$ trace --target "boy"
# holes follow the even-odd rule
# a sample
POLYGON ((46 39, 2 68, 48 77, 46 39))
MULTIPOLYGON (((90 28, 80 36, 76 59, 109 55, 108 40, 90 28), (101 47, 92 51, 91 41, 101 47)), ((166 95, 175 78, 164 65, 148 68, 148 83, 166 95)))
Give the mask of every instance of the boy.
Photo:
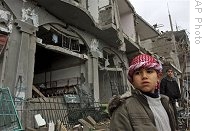
POLYGON ((159 82, 161 77, 162 67, 160 63, 153 57, 146 54, 142 54, 135 57, 132 61, 128 71, 128 79, 134 88, 132 91, 130 96, 122 98, 116 97, 109 104, 109 111, 111 116, 110 127, 110 131, 175 131, 175 120, 172 108, 170 104, 167 96, 160 95, 158 90, 159 88, 159 82))
POLYGON ((179 128, 177 118, 177 111, 176 102, 178 102, 181 96, 178 84, 175 78, 174 77, 173 71, 172 68, 169 67, 166 71, 167 74, 166 77, 165 77, 161 80, 160 87, 160 93, 169 97, 169 100, 172 105, 174 112, 176 120, 177 125, 177 129, 179 128))

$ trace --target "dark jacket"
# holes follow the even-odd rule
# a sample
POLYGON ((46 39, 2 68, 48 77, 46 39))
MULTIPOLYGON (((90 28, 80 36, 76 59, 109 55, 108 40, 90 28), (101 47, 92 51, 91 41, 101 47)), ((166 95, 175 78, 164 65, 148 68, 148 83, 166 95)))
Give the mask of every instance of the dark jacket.
MULTIPOLYGON (((134 90, 136 91, 133 91, 131 96, 125 99, 120 99, 112 101, 109 105, 109 111, 111 116, 110 129, 112 131, 157 131, 157 128, 156 128, 154 116, 148 104, 148 102, 146 98, 143 94, 138 91, 134 90)), ((171 130, 174 131, 176 126, 175 119, 173 112, 172 106, 169 103, 169 99, 167 96, 161 95, 161 101, 168 115, 170 123, 171 130)))
POLYGON ((175 100, 180 98, 181 96, 178 84, 176 80, 173 78, 165 77, 161 80, 160 87, 160 93, 165 95, 169 97, 171 101, 175 101, 175 100))

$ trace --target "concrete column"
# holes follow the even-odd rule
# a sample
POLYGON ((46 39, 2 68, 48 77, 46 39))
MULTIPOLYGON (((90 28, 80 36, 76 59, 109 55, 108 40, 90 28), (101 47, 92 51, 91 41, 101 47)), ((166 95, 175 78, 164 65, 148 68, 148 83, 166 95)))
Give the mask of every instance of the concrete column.
POLYGON ((34 35, 35 31, 36 33, 37 28, 34 26, 24 22, 16 20, 17 27, 21 33, 21 38, 19 38, 20 42, 20 46, 18 55, 19 55, 17 64, 16 83, 17 90, 16 88, 16 94, 13 94, 17 97, 22 97, 22 99, 32 98, 32 88, 34 68, 35 58, 36 42, 36 38, 34 35), (18 93, 18 96, 17 95, 18 93))
POLYGON ((98 65, 98 58, 99 54, 95 51, 93 51, 91 52, 92 64, 92 80, 94 92, 94 98, 95 102, 99 102, 100 98, 99 97, 99 80, 98 65))
MULTIPOLYGON (((17 26, 17 30, 18 28, 21 36, 19 39, 20 43, 18 55, 17 66, 16 81, 15 83, 16 91, 14 95, 19 98, 19 97, 23 99, 27 99, 32 97, 32 88, 34 72, 35 57, 36 45, 36 39, 35 35, 34 35, 38 28, 32 25, 22 21, 16 20, 15 23, 17 26)), ((23 111, 22 114, 22 122, 23 127, 29 126, 29 122, 26 120, 30 119, 27 111, 23 111)), ((17 110, 27 108, 24 104, 25 103, 20 103, 16 105, 16 108, 17 110)), ((15 100, 18 101, 18 99, 15 100)))

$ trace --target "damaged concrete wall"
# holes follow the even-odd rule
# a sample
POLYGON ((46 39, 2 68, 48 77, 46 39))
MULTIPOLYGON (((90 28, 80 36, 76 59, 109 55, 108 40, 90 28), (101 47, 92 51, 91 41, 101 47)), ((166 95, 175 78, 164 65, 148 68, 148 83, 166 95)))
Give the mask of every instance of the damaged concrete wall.
POLYGON ((99 23, 102 27, 113 23, 113 18, 112 13, 113 15, 111 6, 106 6, 108 7, 101 8, 99 12, 99 23))
POLYGON ((140 44, 143 48, 145 48, 150 51, 152 51, 152 48, 154 48, 154 46, 151 39, 149 39, 147 40, 141 41, 140 44))
POLYGON ((132 38, 133 41, 136 41, 136 32, 134 27, 134 23, 135 21, 132 13, 128 13, 121 15, 120 18, 122 28, 124 33, 131 38, 132 38))
POLYGON ((163 34, 162 33, 161 37, 156 38, 156 39, 152 45, 153 45, 153 47, 151 51, 155 52, 159 55, 164 57, 166 60, 166 61, 171 63, 175 65, 177 69, 180 69, 180 66, 178 56, 177 57, 178 51, 177 53, 175 42, 176 42, 174 37, 173 33, 169 32, 167 32, 163 34))
POLYGON ((98 11, 98 7, 99 9, 98 4, 99 6, 98 2, 99 1, 93 0, 88 0, 88 10, 92 16, 96 23, 98 23, 99 14, 98 11))
MULTIPOLYGON (((4 74, 2 74, 2 84, 11 88, 12 93, 17 92, 21 92, 22 96, 18 97, 24 98, 28 98, 31 96, 32 92, 33 75, 34 69, 34 59, 36 47, 36 41, 35 32, 37 31, 37 27, 35 26, 38 26, 39 22, 36 16, 35 11, 27 10, 23 10, 26 9, 31 9, 25 7, 29 7, 33 4, 28 3, 23 4, 23 1, 16 1, 14 6, 13 1, 8 0, 4 2, 10 9, 12 15, 13 13, 16 19, 11 23, 14 23, 12 30, 12 32, 9 36, 6 53, 3 53, 7 56, 3 60, 5 64, 4 74), (24 7, 21 6, 24 5, 24 7)), ((47 21, 43 21, 43 23, 45 22, 47 21)))

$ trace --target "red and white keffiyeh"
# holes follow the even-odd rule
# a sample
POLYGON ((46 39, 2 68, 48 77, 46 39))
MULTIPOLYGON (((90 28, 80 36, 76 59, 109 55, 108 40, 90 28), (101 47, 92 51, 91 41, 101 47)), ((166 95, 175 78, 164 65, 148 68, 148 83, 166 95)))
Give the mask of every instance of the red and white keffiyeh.
POLYGON ((128 79, 131 83, 132 82, 132 78, 135 71, 140 68, 152 68, 158 71, 158 72, 162 72, 162 66, 160 62, 158 61, 153 57, 149 55, 145 54, 141 54, 137 56, 133 58, 133 59, 128 70, 128 79))

